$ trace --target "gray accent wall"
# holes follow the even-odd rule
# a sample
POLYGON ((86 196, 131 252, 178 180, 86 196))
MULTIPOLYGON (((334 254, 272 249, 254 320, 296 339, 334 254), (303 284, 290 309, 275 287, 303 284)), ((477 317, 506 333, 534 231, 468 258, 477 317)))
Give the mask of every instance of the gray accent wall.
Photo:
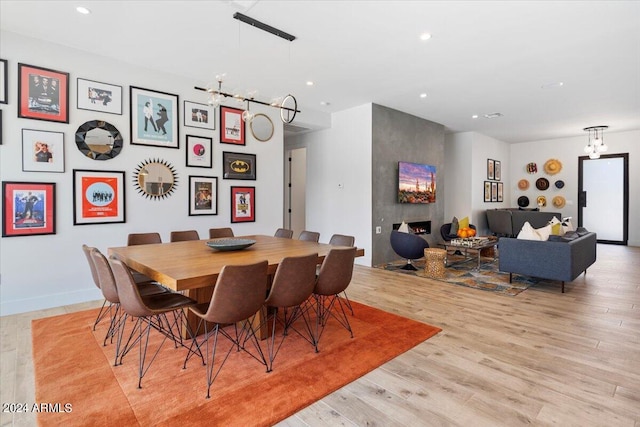
POLYGON ((440 124, 423 119, 386 107, 373 104, 372 115, 372 241, 372 266, 399 259, 390 245, 390 234, 395 223, 431 220, 431 234, 423 236, 433 248, 440 241, 439 232, 444 216, 444 126, 440 124), (404 161, 427 164, 436 166, 436 202, 431 204, 401 204, 397 202, 398 168, 398 161, 404 161), (377 226, 381 227, 381 234, 376 234, 377 226))

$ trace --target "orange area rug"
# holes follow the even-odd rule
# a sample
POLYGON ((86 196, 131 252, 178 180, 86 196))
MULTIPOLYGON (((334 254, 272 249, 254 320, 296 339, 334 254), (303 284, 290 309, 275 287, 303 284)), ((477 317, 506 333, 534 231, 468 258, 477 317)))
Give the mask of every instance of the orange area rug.
MULTIPOLYGON (((206 399, 205 367, 199 358, 193 357, 183 370, 186 348, 175 348, 170 341, 165 342, 156 359, 143 379, 142 389, 137 389, 138 371, 138 346, 131 351, 120 366, 113 367, 115 344, 101 345, 108 323, 103 320, 95 332, 91 329, 98 310, 91 310, 36 320, 32 324, 33 355, 35 371, 36 402, 50 404, 45 408, 52 411, 37 414, 40 426, 88 426, 112 425, 169 426, 214 425, 237 426, 269 426, 281 421, 438 333, 442 329, 353 302, 355 315, 349 317, 354 333, 354 338, 332 318, 329 322, 320 342, 320 353, 315 353, 311 345, 295 332, 288 336, 275 360, 273 372, 266 373, 265 367, 243 352, 232 352, 211 390, 212 398, 206 399)), ((153 330, 147 355, 152 355, 160 342, 160 335, 153 330)))

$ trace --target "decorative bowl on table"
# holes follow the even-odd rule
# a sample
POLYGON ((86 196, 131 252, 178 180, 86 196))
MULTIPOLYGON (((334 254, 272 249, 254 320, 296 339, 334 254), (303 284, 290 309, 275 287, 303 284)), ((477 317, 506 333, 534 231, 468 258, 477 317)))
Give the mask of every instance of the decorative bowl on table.
POLYGON ((217 238, 206 242, 207 246, 213 249, 220 251, 231 251, 244 249, 249 247, 256 243, 256 241, 251 239, 237 238, 217 238))

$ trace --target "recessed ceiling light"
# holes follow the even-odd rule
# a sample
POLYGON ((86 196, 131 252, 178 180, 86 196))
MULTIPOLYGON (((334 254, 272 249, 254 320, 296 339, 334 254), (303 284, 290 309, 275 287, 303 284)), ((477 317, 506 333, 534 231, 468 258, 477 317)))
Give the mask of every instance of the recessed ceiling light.
POLYGON ((307 81, 306 84, 308 86, 313 86, 314 84, 314 82, 312 81, 307 81))
POLYGON ((492 113, 485 114, 482 116, 488 119, 498 118, 503 116, 503 114, 498 112, 496 112, 492 113))
POLYGON ((429 33, 422 33, 420 36, 420 40, 424 41, 428 40, 433 36, 429 33))
POLYGON ((326 101, 322 101, 321 100, 320 105, 325 106, 330 106, 331 104, 331 103, 326 101))
POLYGON ((88 8, 80 6, 76 8, 77 12, 81 13, 86 15, 91 13, 91 12, 88 8))
POLYGON ((562 82, 555 82, 551 83, 545 84, 540 87, 543 89, 554 89, 562 87, 565 84, 562 82))
POLYGON ((472 115, 472 119, 477 119, 479 116, 477 114, 473 114, 475 115, 472 115))
POLYGON ((427 96, 427 94, 426 93, 422 93, 418 96, 420 96, 420 98, 426 98, 427 96))

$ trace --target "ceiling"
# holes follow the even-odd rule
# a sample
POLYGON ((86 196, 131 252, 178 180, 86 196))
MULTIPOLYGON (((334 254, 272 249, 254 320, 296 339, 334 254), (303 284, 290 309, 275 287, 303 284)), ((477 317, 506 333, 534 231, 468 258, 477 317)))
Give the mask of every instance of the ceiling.
POLYGON ((305 112, 334 112, 373 102, 445 125, 446 132, 475 131, 511 143, 585 135, 584 127, 608 124, 610 132, 640 129, 640 1, 320 1, 316 0, 200 1, 0 1, 0 29, 65 45, 156 70, 193 79, 194 86, 205 87, 217 74, 226 73, 223 91, 257 91, 256 98, 267 101, 278 95, 295 94, 301 114, 293 124, 305 122, 305 112), (297 37, 292 43, 232 18, 237 11, 297 37), (74 11, 77 5, 85 5, 92 13, 84 16, 74 11), (426 31, 433 36, 425 42, 418 37, 426 31), (500 118, 483 118, 490 113, 502 113, 500 118))

